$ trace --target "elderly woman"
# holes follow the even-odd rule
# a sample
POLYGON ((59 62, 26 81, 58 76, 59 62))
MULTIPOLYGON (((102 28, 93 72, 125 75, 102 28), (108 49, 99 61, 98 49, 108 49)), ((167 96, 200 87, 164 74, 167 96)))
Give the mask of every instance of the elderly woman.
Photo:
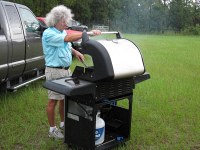
MULTIPOLYGON (((46 18, 46 23, 48 27, 44 32, 42 37, 43 51, 44 52, 46 69, 45 70, 46 79, 48 80, 55 79, 63 77, 67 77, 70 76, 70 72, 69 68, 72 62, 72 54, 81 61, 85 60, 84 59, 84 56, 79 52, 72 48, 70 42, 76 41, 82 37, 82 33, 76 33, 68 35, 67 34, 65 30, 67 26, 67 23, 71 20, 73 15, 72 14, 70 9, 62 5, 54 7, 47 15, 46 18)), ((48 90, 48 102, 46 112, 47 110, 48 121, 50 126, 49 133, 49 137, 51 137, 57 139, 63 139, 64 137, 61 131, 64 127, 64 95, 48 90), (55 119, 55 110, 57 102, 59 102, 59 112, 61 120, 60 124, 60 128, 59 130, 56 126, 55 119)), ((97 30, 92 30, 92 33, 95 35, 101 34, 101 32, 97 30)))

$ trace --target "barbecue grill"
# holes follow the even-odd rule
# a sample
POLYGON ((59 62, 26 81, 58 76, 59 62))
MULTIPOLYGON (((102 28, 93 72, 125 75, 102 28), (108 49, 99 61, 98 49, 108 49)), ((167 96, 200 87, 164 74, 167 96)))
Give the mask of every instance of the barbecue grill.
POLYGON ((89 38, 88 33, 84 32, 82 38, 81 48, 83 53, 92 56, 93 66, 76 66, 71 77, 63 78, 55 80, 46 81, 43 86, 46 88, 65 95, 65 118, 64 139, 64 143, 84 149, 107 149, 130 140, 132 109, 133 90, 137 84, 150 78, 150 74, 146 72, 142 55, 138 47, 132 42, 123 38, 119 32, 104 32, 104 34, 110 33, 112 34, 116 34, 116 39, 108 40, 93 40, 89 38), (103 118, 105 122, 105 137, 104 142, 99 145, 95 145, 95 137, 96 115, 99 110, 101 113, 101 118, 103 118), (123 106, 117 104, 124 101, 128 104, 123 106))

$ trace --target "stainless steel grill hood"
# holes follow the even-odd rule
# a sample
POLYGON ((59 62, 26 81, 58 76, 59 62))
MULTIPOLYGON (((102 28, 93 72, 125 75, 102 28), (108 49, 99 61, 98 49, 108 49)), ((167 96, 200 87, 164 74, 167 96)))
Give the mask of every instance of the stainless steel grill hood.
POLYGON ((132 42, 126 39, 123 39, 119 37, 117 39, 111 40, 93 40, 89 39, 87 33, 83 33, 82 44, 82 50, 84 54, 88 54, 92 57, 93 63, 94 66, 86 68, 83 70, 83 73, 80 73, 81 68, 76 68, 74 72, 75 74, 78 72, 80 78, 80 74, 82 74, 81 78, 84 79, 91 81, 107 80, 112 79, 119 79, 124 78, 131 77, 143 74, 145 71, 145 69, 142 56, 138 47, 132 42))
POLYGON ((127 77, 143 74, 145 69, 144 70, 144 65, 142 57, 140 52, 138 48, 131 42, 125 39, 117 39, 113 40, 105 40, 97 41, 104 46, 108 53, 110 57, 112 64, 114 72, 114 79, 124 78, 127 77))

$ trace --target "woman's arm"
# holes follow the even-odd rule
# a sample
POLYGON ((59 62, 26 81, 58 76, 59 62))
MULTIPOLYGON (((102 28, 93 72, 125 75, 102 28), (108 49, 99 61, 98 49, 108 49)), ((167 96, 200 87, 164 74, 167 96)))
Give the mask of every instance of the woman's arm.
MULTIPOLYGON (((82 32, 78 33, 75 33, 66 35, 64 39, 65 42, 73 42, 78 40, 82 38, 82 32)), ((97 35, 101 34, 101 31, 97 30, 93 30, 89 32, 93 33, 90 35, 97 35)))

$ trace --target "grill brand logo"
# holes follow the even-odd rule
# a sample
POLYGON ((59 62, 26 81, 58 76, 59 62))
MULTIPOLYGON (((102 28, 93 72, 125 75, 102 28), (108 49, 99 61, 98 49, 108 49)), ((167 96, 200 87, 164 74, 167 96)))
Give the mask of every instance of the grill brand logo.
POLYGON ((96 129, 95 134, 95 139, 96 141, 100 139, 103 134, 104 130, 104 126, 103 128, 96 129))

